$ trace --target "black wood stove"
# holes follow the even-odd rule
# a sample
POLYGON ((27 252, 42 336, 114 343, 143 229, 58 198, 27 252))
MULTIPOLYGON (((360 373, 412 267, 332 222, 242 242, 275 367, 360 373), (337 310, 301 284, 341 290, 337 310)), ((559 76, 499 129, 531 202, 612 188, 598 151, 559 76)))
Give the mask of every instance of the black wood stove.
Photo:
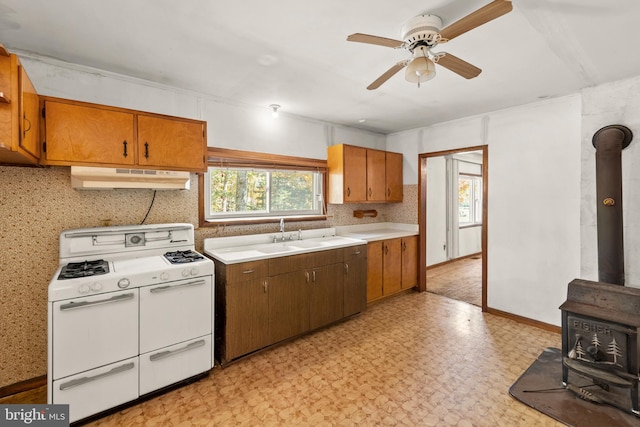
POLYGON ((640 288, 624 287, 624 259, 623 252, 621 151, 631 142, 632 136, 630 129, 620 125, 611 125, 601 129, 593 136, 593 143, 596 149, 596 165, 598 248, 598 282, 577 279, 568 284, 567 301, 560 306, 562 313, 562 364, 563 385, 583 399, 599 403, 606 403, 640 416, 638 399, 640 330, 640 288))

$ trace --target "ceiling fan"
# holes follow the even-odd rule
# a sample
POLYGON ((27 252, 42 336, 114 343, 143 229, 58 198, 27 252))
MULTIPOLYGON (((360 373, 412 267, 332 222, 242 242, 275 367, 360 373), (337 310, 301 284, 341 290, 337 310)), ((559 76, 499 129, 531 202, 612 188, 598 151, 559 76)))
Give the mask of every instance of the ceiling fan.
POLYGON ((412 58, 398 62, 390 68, 367 87, 368 90, 376 89, 406 66, 405 79, 410 82, 419 84, 432 79, 435 75, 435 63, 465 78, 470 79, 478 76, 482 70, 467 62, 451 54, 443 52, 431 52, 433 48, 511 11, 513 6, 510 0, 495 0, 446 27, 442 29, 442 20, 436 15, 422 14, 411 19, 402 27, 402 41, 388 38, 359 33, 352 34, 347 37, 348 41, 378 45, 397 49, 401 48, 406 50, 412 54, 412 58))

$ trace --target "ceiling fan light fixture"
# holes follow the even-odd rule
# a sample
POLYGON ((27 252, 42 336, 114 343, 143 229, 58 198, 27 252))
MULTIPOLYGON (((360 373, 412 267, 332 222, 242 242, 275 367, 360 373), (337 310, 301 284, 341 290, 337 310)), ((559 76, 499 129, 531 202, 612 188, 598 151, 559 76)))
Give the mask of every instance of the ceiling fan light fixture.
POLYGON ((436 73, 434 63, 426 54, 426 47, 421 46, 414 51, 414 57, 408 65, 405 72, 405 79, 412 83, 418 83, 418 85, 423 82, 433 79, 436 73))

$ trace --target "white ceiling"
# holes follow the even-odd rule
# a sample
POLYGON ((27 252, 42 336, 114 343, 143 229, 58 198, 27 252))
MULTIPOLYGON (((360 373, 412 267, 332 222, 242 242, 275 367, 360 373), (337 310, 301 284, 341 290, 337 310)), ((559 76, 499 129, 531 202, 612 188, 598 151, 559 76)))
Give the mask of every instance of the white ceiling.
POLYGON ((445 26, 490 2, 490 0, 268 0, 223 1, 219 0, 110 0, 106 1, 66 0, 0 0, 0 43, 19 54, 35 54, 192 90, 234 103, 268 108, 269 103, 282 104, 282 112, 387 133, 414 128, 576 92, 585 87, 640 75, 640 56, 637 44, 640 39, 640 0, 513 0, 513 11, 434 49, 449 52, 483 69, 481 75, 469 81, 438 65, 436 78, 418 87, 405 81, 401 71, 378 89, 370 92, 365 88, 393 64, 408 57, 407 51, 345 41, 348 35, 357 32, 399 39, 402 25, 415 14, 430 13, 441 17, 445 26))

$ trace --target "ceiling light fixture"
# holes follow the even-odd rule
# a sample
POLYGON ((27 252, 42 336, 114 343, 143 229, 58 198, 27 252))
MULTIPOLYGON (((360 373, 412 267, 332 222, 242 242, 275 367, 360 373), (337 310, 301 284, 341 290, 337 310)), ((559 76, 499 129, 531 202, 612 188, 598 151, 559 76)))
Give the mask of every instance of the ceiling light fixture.
POLYGON ((279 114, 278 110, 282 107, 278 104, 272 104, 268 107, 272 109, 272 116, 273 118, 277 118, 279 114))
POLYGON ((417 83, 419 88, 421 83, 432 79, 435 77, 435 64, 428 56, 428 46, 418 45, 413 52, 413 58, 406 68, 405 77, 406 80, 412 83, 417 83))

